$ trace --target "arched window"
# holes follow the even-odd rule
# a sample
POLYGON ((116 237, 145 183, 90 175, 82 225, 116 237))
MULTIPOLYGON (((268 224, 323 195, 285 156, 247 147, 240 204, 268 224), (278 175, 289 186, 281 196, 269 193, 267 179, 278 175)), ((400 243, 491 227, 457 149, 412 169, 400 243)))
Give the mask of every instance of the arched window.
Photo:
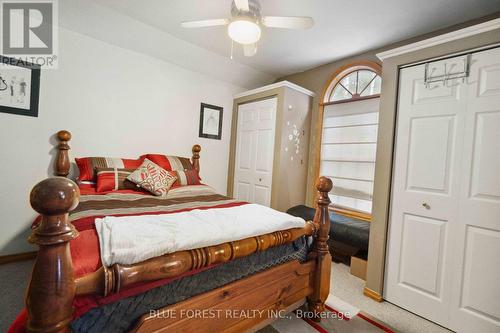
POLYGON ((381 86, 381 76, 371 68, 369 68, 355 66, 342 73, 342 76, 337 77, 328 88, 328 97, 325 103, 348 102, 363 99, 379 97, 381 86))
POLYGON ((378 124, 379 99, 381 87, 380 66, 369 61, 344 67, 337 71, 325 88, 321 105, 321 134, 319 174, 330 177, 335 186, 330 194, 333 209, 345 214, 367 219, 371 219, 374 174, 378 124))

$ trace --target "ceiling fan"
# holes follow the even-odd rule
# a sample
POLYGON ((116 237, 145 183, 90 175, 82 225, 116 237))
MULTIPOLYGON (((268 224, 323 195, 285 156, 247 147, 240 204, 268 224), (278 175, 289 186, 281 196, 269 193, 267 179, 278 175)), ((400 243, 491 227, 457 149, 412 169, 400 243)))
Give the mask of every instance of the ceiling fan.
POLYGON ((243 45, 244 56, 250 57, 256 54, 257 50, 257 43, 261 36, 261 26, 272 28, 297 29, 308 29, 315 23, 311 17, 296 17, 274 16, 262 16, 260 3, 256 0, 233 0, 231 6, 231 19, 216 19, 182 22, 181 26, 185 28, 196 28, 218 26, 223 26, 227 25, 227 32, 232 41, 243 45))

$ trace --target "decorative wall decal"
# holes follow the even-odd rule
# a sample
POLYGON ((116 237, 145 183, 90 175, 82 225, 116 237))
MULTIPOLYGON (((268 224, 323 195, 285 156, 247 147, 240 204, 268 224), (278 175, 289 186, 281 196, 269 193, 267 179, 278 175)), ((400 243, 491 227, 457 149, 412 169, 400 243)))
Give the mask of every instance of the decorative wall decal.
MULTIPOLYGON (((295 160, 300 161, 302 165, 304 158, 302 154, 305 149, 301 143, 301 137, 305 135, 305 130, 299 127, 295 122, 293 123, 287 121, 286 123, 287 127, 286 136, 288 139, 288 145, 284 148, 285 152, 290 151, 291 156, 289 156, 291 163, 295 160), (293 155, 297 155, 295 159, 293 155)), ((298 124, 303 124, 303 117, 300 117, 298 124)))

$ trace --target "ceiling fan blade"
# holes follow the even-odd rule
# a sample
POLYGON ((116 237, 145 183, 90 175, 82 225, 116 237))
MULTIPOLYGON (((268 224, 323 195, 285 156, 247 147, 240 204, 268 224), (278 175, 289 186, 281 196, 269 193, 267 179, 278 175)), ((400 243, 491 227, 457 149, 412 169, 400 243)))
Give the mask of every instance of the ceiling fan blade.
POLYGON ((249 12, 250 11, 249 4, 248 0, 234 0, 235 5, 238 10, 241 11, 249 12))
POLYGON ((244 56, 249 57, 250 57, 254 56, 257 52, 257 44, 255 43, 251 44, 243 44, 243 50, 244 56))
POLYGON ((205 20, 191 21, 183 22, 182 21, 181 26, 185 28, 197 28, 206 27, 217 26, 226 25, 229 23, 229 19, 208 19, 210 20, 205 20))
POLYGON ((262 22, 264 26, 272 28, 298 29, 307 29, 313 26, 314 22, 311 17, 295 17, 273 16, 266 16, 262 18, 262 22))

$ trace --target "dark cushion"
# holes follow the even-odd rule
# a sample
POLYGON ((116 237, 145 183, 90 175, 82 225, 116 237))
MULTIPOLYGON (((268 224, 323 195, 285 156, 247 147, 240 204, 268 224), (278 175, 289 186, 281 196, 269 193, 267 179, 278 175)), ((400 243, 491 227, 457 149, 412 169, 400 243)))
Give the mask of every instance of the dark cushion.
MULTIPOLYGON (((370 228, 370 223, 365 221, 341 215, 331 211, 329 213, 331 225, 330 230, 330 239, 347 244, 365 251, 368 251, 369 234, 370 228)), ((298 205, 287 210, 287 213, 294 216, 300 217, 306 220, 313 220, 315 213, 315 209, 304 205, 298 205)))

